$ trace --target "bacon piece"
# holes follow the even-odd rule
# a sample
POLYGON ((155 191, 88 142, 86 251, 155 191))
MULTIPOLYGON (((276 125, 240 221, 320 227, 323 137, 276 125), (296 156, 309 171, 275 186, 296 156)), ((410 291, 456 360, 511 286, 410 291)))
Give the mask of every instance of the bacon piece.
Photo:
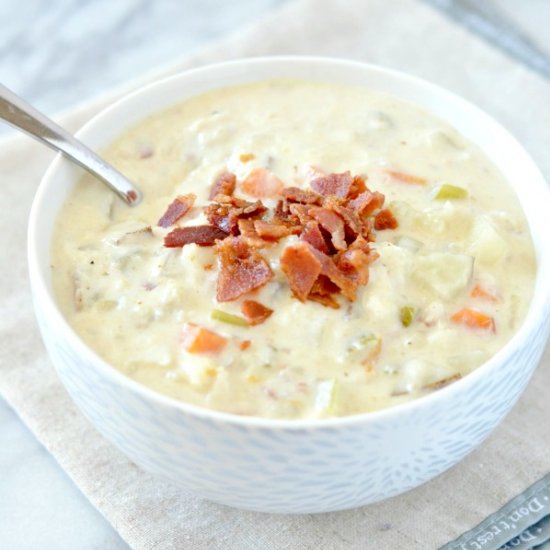
POLYGON ((287 201, 300 203, 304 204, 308 204, 321 205, 322 198, 316 193, 312 191, 308 190, 304 190, 297 187, 287 187, 282 190, 281 194, 287 201))
POLYGON ((236 185, 236 178, 235 174, 228 172, 224 172, 217 177, 211 189, 209 196, 209 200, 213 200, 218 194, 229 195, 227 196, 233 195, 236 185))
POLYGON ((345 273, 349 274, 356 280, 359 285, 366 285, 369 281, 369 267, 372 262, 376 260, 379 256, 376 251, 371 250, 367 241, 359 236, 350 246, 347 250, 340 254, 337 260, 337 265, 339 269, 345 273))
POLYGON ((259 199, 257 202, 251 203, 245 201, 241 201, 244 203, 240 208, 242 208, 242 212, 238 215, 240 216, 248 218, 254 217, 258 217, 264 214, 268 210, 259 199))
POLYGON ((289 209, 289 205, 286 200, 279 200, 276 205, 273 211, 273 220, 286 224, 295 222, 295 216, 291 214, 289 209))
POLYGON ((279 200, 276 205, 273 211, 273 219, 283 222, 287 222, 290 215, 289 207, 286 200, 279 200))
POLYGON ((340 304, 334 297, 333 295, 324 295, 313 292, 309 294, 307 300, 313 301, 330 308, 335 309, 340 309, 340 304))
POLYGON ((362 233, 362 229, 363 223, 357 214, 352 210, 344 206, 338 205, 334 205, 332 208, 334 212, 340 216, 343 219, 346 231, 346 236, 353 238, 362 233))
POLYGON ((374 242, 376 240, 376 236, 374 232, 374 218, 370 217, 366 219, 364 223, 362 236, 370 242, 374 242))
POLYGON ((170 248, 182 247, 193 243, 203 247, 214 245, 216 240, 222 240, 226 238, 228 234, 216 227, 208 225, 203 225, 199 226, 192 226, 176 228, 164 237, 164 246, 170 248))
POLYGON ((383 206, 385 199, 384 195, 378 192, 372 192, 368 190, 358 195, 355 199, 354 199, 349 202, 348 206, 354 210, 358 215, 367 216, 372 214, 376 210, 377 210, 383 206))
POLYGON ((216 203, 212 203, 204 209, 207 220, 214 226, 227 233, 235 235, 238 234, 238 217, 230 205, 216 203))
POLYGON ((365 219, 361 219, 359 215, 347 206, 348 201, 334 196, 329 196, 324 198, 323 203, 323 207, 336 213, 344 221, 344 231, 346 242, 350 242, 354 240, 357 235, 368 232, 368 228, 369 220, 365 219))
POLYGON ((250 325, 257 325, 263 323, 273 312, 273 310, 256 301, 252 300, 245 300, 241 307, 241 311, 246 319, 250 325))
POLYGON ((304 225, 312 219, 309 213, 310 206, 297 203, 293 203, 289 205, 289 210, 292 215, 300 221, 298 222, 304 225))
POLYGON ((340 288, 329 280, 326 276, 320 275, 315 282, 308 297, 308 300, 314 301, 331 308, 336 309, 340 308, 339 302, 335 299, 334 295, 340 292, 340 288))
POLYGON ((339 174, 334 173, 326 176, 320 177, 312 180, 310 184, 311 188, 317 193, 324 196, 331 195, 335 195, 342 198, 346 198, 350 190, 353 180, 353 179, 349 171, 339 174))
POLYGON ((236 237, 229 237, 217 244, 217 249, 220 265, 220 270, 217 282, 217 298, 218 302, 232 301, 245 294, 265 285, 274 275, 267 261, 255 250, 246 244, 242 238, 236 237))
POLYGON ((229 234, 238 235, 238 220, 241 218, 258 218, 265 213, 267 209, 259 200, 254 203, 233 197, 218 195, 217 201, 206 207, 204 211, 209 222, 215 226, 229 234))
POLYGON ((345 206, 348 202, 348 200, 344 198, 338 197, 335 195, 329 195, 324 197, 323 196, 322 207, 332 210, 338 206, 345 206))
POLYGON ((290 228, 280 222, 260 220, 256 220, 253 222, 256 233, 261 237, 268 240, 278 240, 291 234, 290 228))
POLYGON ((348 247, 345 241, 344 223, 341 217, 331 210, 325 208, 313 206, 309 210, 309 215, 315 219, 323 229, 330 233, 332 243, 337 250, 344 250, 348 247))
POLYGON ((375 215, 374 228, 377 230, 394 229, 398 227, 398 223, 391 211, 387 209, 383 209, 375 215))
POLYGON ((320 251, 326 254, 330 252, 324 237, 319 228, 319 224, 315 221, 311 221, 307 222, 305 226, 300 235, 301 240, 307 242, 315 248, 320 251))
POLYGON ((284 183, 272 173, 263 168, 257 168, 252 170, 244 180, 240 183, 240 189, 248 195, 259 198, 271 198, 279 195, 284 187, 284 183))
POLYGON ((290 212, 289 205, 286 200, 280 200, 277 204, 273 211, 272 222, 284 225, 290 230, 291 234, 298 234, 301 232, 302 226, 300 221, 298 217, 290 212))
POLYGON ((301 242, 286 247, 283 252, 280 259, 280 264, 282 270, 288 278, 291 290, 296 298, 303 302, 306 300, 317 278, 321 272, 322 266, 321 262, 314 253, 315 249, 305 242, 301 242))
POLYGON ((365 179, 363 176, 354 176, 348 193, 347 198, 352 199, 356 198, 360 194, 367 190, 365 179))
POLYGON ((175 198, 162 216, 158 221, 157 225, 164 228, 169 227, 184 216, 192 207, 196 199, 196 195, 191 193, 185 195, 181 195, 175 198))
POLYGON ((356 295, 357 284, 356 280, 338 269, 331 257, 330 257, 314 248, 310 245, 306 243, 302 243, 309 248, 317 259, 321 264, 321 274, 326 276, 333 283, 338 286, 342 294, 350 301, 355 301, 356 295))
POLYGON ((253 220, 244 218, 238 220, 238 226, 241 237, 243 238, 248 245, 257 248, 263 248, 274 244, 265 240, 258 234, 255 228, 255 223, 253 220))

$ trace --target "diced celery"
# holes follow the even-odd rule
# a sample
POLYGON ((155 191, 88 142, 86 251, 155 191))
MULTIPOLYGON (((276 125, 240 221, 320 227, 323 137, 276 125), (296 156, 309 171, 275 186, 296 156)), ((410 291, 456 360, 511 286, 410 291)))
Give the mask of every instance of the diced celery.
POLYGON ((403 326, 406 327, 410 326, 414 318, 416 312, 416 308, 412 306, 403 306, 400 310, 400 319, 403 326))
POLYGON ((353 352, 363 350, 374 345, 379 341, 379 337, 373 333, 368 333, 370 334, 365 334, 360 336, 352 342, 348 348, 348 352, 353 352))
POLYGON ((338 380, 334 379, 325 380, 318 383, 315 398, 314 408, 318 413, 329 414, 335 414, 337 406, 338 380))
POLYGON ((433 198, 437 200, 447 200, 464 199, 468 197, 468 193, 467 189, 457 186, 450 184, 442 184, 436 191, 433 198))
POLYGON ((239 316, 228 313, 224 311, 218 309, 214 309, 211 314, 211 318, 218 321, 237 326, 245 326, 245 327, 249 326, 248 322, 243 318, 239 316))

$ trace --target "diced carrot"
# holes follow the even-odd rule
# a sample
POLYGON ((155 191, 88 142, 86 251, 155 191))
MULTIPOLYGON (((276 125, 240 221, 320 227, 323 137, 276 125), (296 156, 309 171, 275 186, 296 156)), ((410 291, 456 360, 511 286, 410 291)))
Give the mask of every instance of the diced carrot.
POLYGON ((239 344, 239 348, 241 351, 245 351, 247 349, 251 346, 251 341, 249 340, 242 340, 239 344))
POLYGON ((181 333, 181 341, 184 348, 191 353, 218 353, 224 348, 227 343, 227 339, 224 337, 210 330, 193 323, 184 323, 181 333))
POLYGON ((490 292, 479 284, 476 284, 470 292, 470 297, 482 299, 494 303, 500 302, 499 297, 494 294, 490 292))
POLYGON ((240 185, 242 191, 251 196, 258 198, 270 198, 279 195, 284 187, 284 183, 272 173, 263 168, 257 168, 252 170, 240 185))
POLYGON ((486 314, 475 309, 469 308, 462 308, 451 316, 451 320, 456 323, 464 325, 470 328, 495 331, 495 323, 493 317, 486 314))
POLYGON ((382 348, 382 338, 377 338, 374 342, 368 355, 362 362, 362 365, 367 375, 373 375, 376 370, 376 362, 380 355, 382 348))
POLYGON ((428 182, 426 179, 421 177, 402 172, 393 170, 386 170, 386 173, 395 179, 403 183, 417 185, 424 185, 428 182))

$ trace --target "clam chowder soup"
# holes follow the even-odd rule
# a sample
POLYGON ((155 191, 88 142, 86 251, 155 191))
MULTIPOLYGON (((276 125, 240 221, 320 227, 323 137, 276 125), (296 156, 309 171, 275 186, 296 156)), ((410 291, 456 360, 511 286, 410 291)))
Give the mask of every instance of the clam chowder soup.
POLYGON ((52 268, 56 294, 64 315, 81 338, 117 369, 152 389, 188 403, 240 415, 295 419, 349 415, 381 409, 429 394, 467 375, 501 348, 521 325, 531 298, 536 266, 527 223, 512 188, 480 150, 449 126, 418 107, 388 95, 364 89, 321 83, 274 80, 208 92, 150 117, 124 133, 104 151, 104 156, 143 189, 144 202, 132 209, 100 183, 86 176, 69 196, 59 216, 52 245, 52 268))

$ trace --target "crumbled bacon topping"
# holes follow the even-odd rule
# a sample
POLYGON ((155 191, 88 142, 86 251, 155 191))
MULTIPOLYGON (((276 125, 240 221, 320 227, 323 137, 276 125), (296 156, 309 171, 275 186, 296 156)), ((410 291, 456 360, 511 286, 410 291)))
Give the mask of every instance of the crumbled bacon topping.
POLYGON ((354 176, 347 196, 348 199, 354 199, 360 194, 366 191, 367 187, 366 186, 366 181, 364 177, 357 175, 359 176, 354 176))
MULTIPOLYGON (((202 246, 215 246, 219 261, 219 271, 217 283, 217 301, 222 302, 235 300, 265 286, 275 276, 268 262, 259 252, 292 235, 296 235, 300 238, 283 248, 280 259, 280 267, 287 279, 292 293, 300 301, 314 301, 331 308, 340 308, 339 296, 354 302, 359 287, 368 284, 370 264, 378 258, 378 253, 369 246, 375 239, 374 231, 396 228, 399 224, 390 210, 383 208, 385 197, 381 193, 369 190, 364 177, 351 175, 350 171, 339 174, 318 175, 310 181, 310 189, 287 187, 273 174, 261 168, 255 168, 240 185, 240 189, 253 196, 263 198, 278 198, 276 207, 269 209, 259 200, 252 202, 233 196, 237 182, 234 174, 224 173, 216 179, 210 194, 210 203, 203 209, 210 225, 178 227, 165 236, 165 247, 179 247, 192 243, 202 246)), ((255 300, 245 300, 242 305, 242 313, 251 325, 263 323, 273 311, 255 300)), ((170 209, 180 208, 182 196, 178 198, 168 207, 162 227, 168 227, 185 214, 173 214, 170 209)))
POLYGON ((250 246, 258 248, 263 248, 274 245, 272 244, 274 243, 263 239, 258 233, 256 229, 254 220, 244 218, 238 220, 238 227, 241 238, 250 246))
POLYGON ((323 305, 335 309, 340 309, 340 304, 335 298, 339 291, 339 287, 333 283, 325 275, 320 275, 315 282, 308 296, 308 300, 317 302, 323 305))
POLYGON ((217 284, 217 298, 218 302, 232 301, 244 295, 265 285, 274 275, 268 263, 255 248, 251 247, 240 237, 228 237, 216 245, 220 267, 217 284))
POLYGON ((339 269, 356 280, 359 285, 364 285, 368 284, 369 278, 369 266, 373 261, 377 259, 378 255, 376 251, 370 249, 368 242, 359 236, 349 247, 349 248, 338 256, 336 263, 339 269))
POLYGON ((228 234, 215 227, 207 225, 202 225, 200 226, 196 226, 180 227, 175 229, 165 236, 164 241, 164 246, 170 248, 182 247, 188 244, 196 244, 199 246, 213 246, 217 240, 225 239, 228 235, 228 234))
POLYGON ((349 207, 354 210, 357 214, 365 216, 371 215, 376 210, 382 208, 385 198, 380 192, 372 192, 367 190, 358 195, 357 197, 349 202, 349 207))
POLYGON ((184 216, 192 207, 196 199, 196 195, 192 194, 180 195, 174 199, 157 223, 158 226, 165 228, 169 227, 184 216))
POLYGON ((308 245, 307 245, 315 256, 319 261, 321 265, 321 269, 320 273, 325 276, 334 284, 339 288, 342 295, 350 301, 355 301, 356 296, 357 282, 354 277, 350 277, 349 274, 345 273, 338 268, 332 257, 323 253, 308 245))
POLYGON ((353 182, 353 178, 348 170, 346 173, 336 174, 335 173, 313 179, 310 184, 311 188, 317 193, 324 196, 334 195, 338 197, 344 198, 348 197, 349 192, 353 182))
POLYGON ((233 195, 236 185, 236 178, 235 174, 229 172, 225 172, 218 176, 213 185, 210 192, 209 200, 213 200, 217 195, 226 195, 230 196, 233 195))
POLYGON ((297 187, 287 187, 281 191, 281 196, 289 202, 295 202, 305 204, 311 204, 320 205, 322 200, 318 193, 308 190, 301 189, 297 187))
POLYGON ((241 310, 248 323, 251 325, 257 325, 263 323, 273 312, 273 310, 254 300, 245 300, 241 306, 241 310))
POLYGON ((273 220, 267 221, 259 219, 253 222, 256 233, 262 238, 268 240, 274 240, 276 241, 291 234, 291 229, 284 224, 273 220))
POLYGON ((332 243, 335 249, 340 250, 344 250, 348 247, 345 241, 344 224, 344 220, 334 211, 326 208, 318 207, 311 207, 308 213, 313 219, 317 221, 320 227, 330 234, 332 243))
POLYGON ((296 298, 303 302, 305 301, 310 293, 317 278, 321 274, 322 268, 321 262, 316 256, 313 247, 305 242, 300 242, 286 247, 281 255, 280 264, 282 270, 288 278, 291 290, 296 298))
POLYGON ((267 208, 259 200, 254 203, 226 195, 217 195, 215 201, 205 208, 205 213, 207 218, 210 223, 225 232, 234 235, 239 235, 238 223, 239 219, 258 219, 266 212, 267 208))
POLYGON ((387 209, 383 209, 376 214, 374 224, 374 228, 377 230, 394 229, 398 227, 398 223, 391 211, 387 209))
POLYGON ((320 251, 329 254, 329 249, 327 243, 324 237, 319 228, 318 222, 314 221, 308 221, 305 226, 300 236, 301 240, 305 241, 320 251))
POLYGON ((284 183, 271 172, 263 168, 254 168, 241 183, 240 186, 241 191, 253 197, 263 199, 278 196, 284 187, 284 183))

